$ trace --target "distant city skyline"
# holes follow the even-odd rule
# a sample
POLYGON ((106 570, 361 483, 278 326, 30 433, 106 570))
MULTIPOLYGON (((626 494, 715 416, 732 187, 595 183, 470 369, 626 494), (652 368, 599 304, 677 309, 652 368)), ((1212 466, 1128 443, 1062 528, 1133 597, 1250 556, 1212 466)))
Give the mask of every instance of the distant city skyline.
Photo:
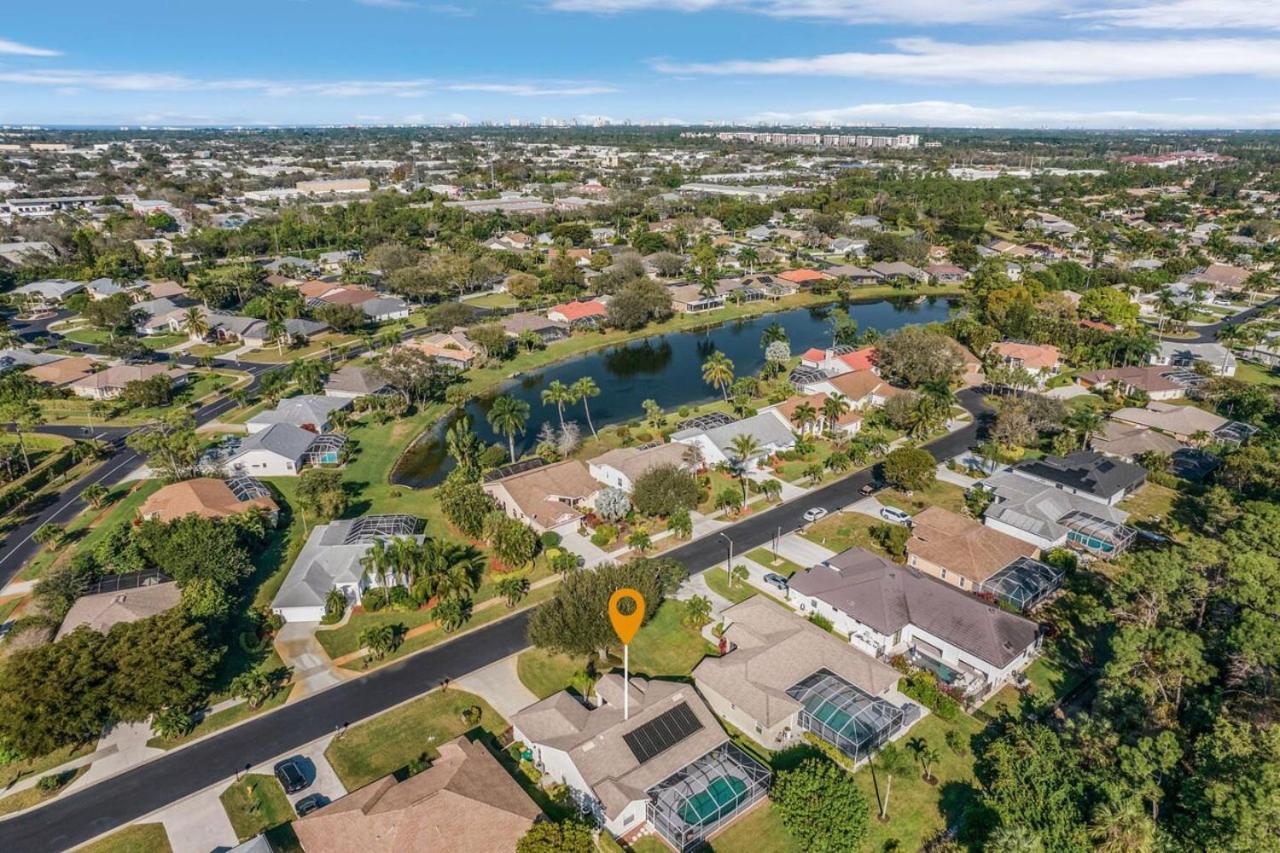
POLYGON ((891 4, 860 0, 534 0, 446 3, 423 0, 228 0, 213 5, 120 0, 112 5, 66 0, 56 11, 27 4, 8 10, 0 27, 0 125, 221 126, 619 123, 832 126, 1214 129, 1280 129, 1280 4, 1272 0, 991 0, 980 3, 906 0, 891 4))

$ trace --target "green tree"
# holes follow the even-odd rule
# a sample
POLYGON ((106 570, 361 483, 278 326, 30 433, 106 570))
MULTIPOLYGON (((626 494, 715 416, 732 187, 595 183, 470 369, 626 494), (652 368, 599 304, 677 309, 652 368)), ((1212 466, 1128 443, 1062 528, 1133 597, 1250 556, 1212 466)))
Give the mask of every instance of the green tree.
POLYGON ((529 593, 530 583, 527 577, 515 575, 508 575, 500 578, 496 585, 496 591, 506 601, 508 608, 513 608, 529 593))
POLYGON ((364 628, 358 633, 357 641, 375 660, 380 660, 400 646, 404 632, 404 625, 379 624, 364 628))
POLYGON ((722 391, 725 401, 728 402, 728 390, 734 379, 734 364, 723 352, 715 351, 703 362, 702 373, 703 380, 708 384, 722 391))
POLYGON ((584 823, 576 821, 553 822, 549 821, 540 821, 535 823, 517 843, 516 853, 594 853, 597 849, 591 828, 584 823))
POLYGON ((463 627, 470 618, 472 611, 472 604, 469 598, 452 597, 441 599, 431 612, 432 617, 446 633, 451 633, 463 627))
POLYGON ((682 510, 687 511, 697 506, 700 498, 700 490, 693 474, 674 464, 651 467, 634 481, 632 493, 632 504, 638 512, 650 516, 665 516, 682 510))
POLYGON ((524 434, 530 412, 528 403, 508 395, 503 395, 495 398, 487 415, 490 425, 499 433, 508 436, 510 458, 513 464, 516 460, 514 441, 516 433, 524 434))
POLYGON ((563 432, 565 426, 564 417, 564 407, 577 401, 571 388, 559 380, 553 380, 547 387, 541 391, 541 398, 543 405, 555 405, 558 413, 560 428, 563 432))
POLYGON ((309 514, 317 523, 331 520, 339 517, 346 511, 349 501, 340 471, 310 468, 303 471, 297 480, 296 499, 305 516, 309 514))
POLYGON ((593 437, 598 437, 592 420, 589 405, 589 399, 600 395, 601 391, 593 378, 589 376, 584 376, 575 381, 570 388, 572 394, 575 400, 580 400, 584 407, 584 412, 593 437))
POLYGON ((868 833, 868 802, 853 777, 828 759, 815 757, 807 759, 795 768, 778 774, 770 793, 784 826, 802 849, 819 853, 835 853, 860 848, 868 833))
POLYGON ((880 821, 887 821, 889 817, 888 812, 894 774, 906 773, 910 766, 910 762, 900 746, 895 743, 885 743, 872 760, 872 767, 884 776, 884 788, 882 794, 877 784, 877 791, 880 795, 880 821))
POLYGON ((901 447, 889 452, 882 464, 882 475, 885 482, 904 491, 914 491, 926 489, 936 480, 936 460, 925 450, 901 447))
POLYGON ((758 440, 752 435, 748 433, 741 433, 734 436, 730 443, 729 454, 734 474, 739 480, 742 490, 743 504, 748 500, 746 481, 751 459, 760 453, 762 449, 758 440))
POLYGON ((84 488, 81 492, 81 497, 95 509, 100 509, 104 506, 109 495, 109 490, 100 483, 91 483, 84 488))

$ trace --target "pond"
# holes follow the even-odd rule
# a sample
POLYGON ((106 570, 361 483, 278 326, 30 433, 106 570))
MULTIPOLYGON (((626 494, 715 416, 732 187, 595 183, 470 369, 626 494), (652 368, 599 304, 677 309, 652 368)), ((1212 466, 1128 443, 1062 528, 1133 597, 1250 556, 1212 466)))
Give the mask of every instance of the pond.
MULTIPOLYGON (((555 407, 541 402, 541 391, 555 379, 569 385, 584 376, 592 377, 602 392, 590 401, 590 412, 596 428, 642 417, 644 400, 653 399, 667 411, 713 399, 717 392, 702 380, 701 365, 712 352, 721 351, 733 362, 736 375, 755 374, 765 362, 761 338, 764 329, 776 321, 786 330, 793 353, 831 345, 831 315, 845 309, 862 330, 873 328, 885 334, 906 325, 946 321, 953 305, 950 299, 933 297, 920 302, 908 299, 849 304, 843 309, 837 304, 765 315, 694 331, 658 335, 587 353, 513 379, 489 396, 472 401, 467 408, 475 432, 486 444, 499 443, 506 447, 506 439, 491 428, 486 417, 493 397, 505 393, 529 403, 530 419, 525 433, 516 437, 517 455, 532 450, 544 422, 558 423, 555 407)), ((451 467, 441 438, 450 421, 444 419, 422 436, 403 458, 392 475, 392 482, 413 487, 437 485, 451 467)), ((566 408, 566 419, 575 419, 586 434, 587 426, 581 403, 566 408)))

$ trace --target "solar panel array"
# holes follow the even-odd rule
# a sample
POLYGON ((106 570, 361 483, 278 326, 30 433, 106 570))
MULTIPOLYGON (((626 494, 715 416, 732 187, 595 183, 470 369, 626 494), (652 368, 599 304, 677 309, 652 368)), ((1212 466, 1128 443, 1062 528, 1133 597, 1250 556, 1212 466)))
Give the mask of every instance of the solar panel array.
POLYGON ((683 702, 632 731, 623 735, 623 739, 637 760, 642 764, 680 742, 701 729, 702 725, 688 705, 683 702))

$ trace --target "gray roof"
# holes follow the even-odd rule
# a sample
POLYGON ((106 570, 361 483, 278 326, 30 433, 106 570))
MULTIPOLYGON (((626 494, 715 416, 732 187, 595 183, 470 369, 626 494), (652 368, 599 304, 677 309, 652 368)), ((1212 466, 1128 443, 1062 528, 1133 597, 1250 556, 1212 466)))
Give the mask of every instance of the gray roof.
POLYGON ((797 574, 790 579, 790 589, 800 595, 820 599, 884 635, 891 635, 908 625, 913 625, 997 667, 1004 667, 1035 642, 1039 629, 1036 623, 993 606, 963 591, 862 549, 852 548, 834 556, 824 563, 797 574))
POLYGON ((1015 470, 995 473, 981 482, 983 486, 994 493, 996 501, 987 508, 984 516, 1049 541, 1055 541, 1066 535, 1068 528, 1057 522, 1071 511, 1079 510, 1115 523, 1123 523, 1129 515, 1125 512, 1091 499, 1073 494, 1022 475, 1015 470))
POLYGON ((379 296, 361 303, 360 307, 365 314, 370 317, 384 316, 408 310, 408 304, 403 300, 397 297, 379 296))
POLYGON ((109 278, 103 277, 91 281, 87 284, 87 288, 98 294, 108 296, 120 293, 125 292, 127 286, 116 282, 109 278))
MULTIPOLYGON (((323 605, 327 594, 339 584, 357 584, 366 572, 360 562, 376 539, 386 537, 353 535, 370 519, 377 520, 376 516, 341 520, 314 527, 272 602, 272 608, 301 607, 323 605)), ((415 534, 414 539, 421 542, 424 537, 415 534)))
POLYGON ((327 423, 333 412, 351 406, 350 400, 343 398, 314 395, 302 395, 281 400, 275 409, 261 412, 249 419, 250 424, 291 424, 299 426, 309 424, 321 426, 327 423))
POLYGON ((46 298, 63 298, 85 288, 85 283, 60 279, 50 279, 33 282, 14 289, 14 293, 26 295, 37 294, 46 298))
POLYGON ((316 434, 288 423, 275 423, 263 431, 247 436, 241 444, 239 449, 229 462, 251 450, 266 450, 298 462, 317 437, 316 434))
POLYGON ((61 360, 64 356, 36 352, 22 348, 0 349, 0 372, 17 367, 33 367, 61 360))
POLYGON ((765 597, 757 595, 725 610, 722 615, 728 627, 724 636, 735 648, 722 657, 707 656, 693 671, 695 682, 721 695, 763 725, 771 727, 796 713, 802 706, 785 691, 821 669, 829 670, 872 696, 878 696, 897 685, 900 673, 765 597))
POLYGON ((372 394, 389 386, 375 369, 348 365, 331 374, 325 386, 325 390, 330 390, 360 394, 372 394))
POLYGON ((179 306, 167 298, 160 298, 142 301, 135 304, 131 307, 131 311, 145 316, 146 319, 152 319, 179 310, 179 306))
MULTIPOLYGON (((712 443, 723 452, 730 452, 734 437, 745 433, 754 436, 761 446, 776 445, 788 445, 794 442, 794 435, 788 426, 784 424, 780 417, 771 412, 765 412, 736 422, 706 430, 705 435, 712 443)), ((693 437, 705 431, 695 428, 691 428, 673 433, 671 439, 678 440, 693 437)))

